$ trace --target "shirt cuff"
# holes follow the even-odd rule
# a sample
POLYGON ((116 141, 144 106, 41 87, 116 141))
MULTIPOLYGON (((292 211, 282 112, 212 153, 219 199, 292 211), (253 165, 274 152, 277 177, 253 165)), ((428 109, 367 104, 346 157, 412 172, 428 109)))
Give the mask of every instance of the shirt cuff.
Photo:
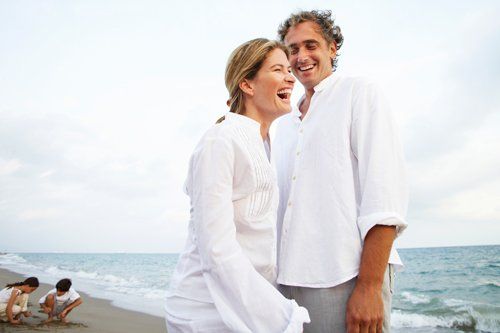
POLYGON ((399 237, 406 228, 408 224, 398 213, 392 212, 380 212, 358 217, 358 226, 363 241, 364 240, 369 230, 376 225, 396 226, 396 237, 399 237))
POLYGON ((303 332, 303 324, 306 323, 310 323, 310 319, 307 308, 302 307, 298 306, 298 305, 295 300, 291 300, 293 308, 292 316, 288 325, 284 332, 285 333, 299 333, 303 332))

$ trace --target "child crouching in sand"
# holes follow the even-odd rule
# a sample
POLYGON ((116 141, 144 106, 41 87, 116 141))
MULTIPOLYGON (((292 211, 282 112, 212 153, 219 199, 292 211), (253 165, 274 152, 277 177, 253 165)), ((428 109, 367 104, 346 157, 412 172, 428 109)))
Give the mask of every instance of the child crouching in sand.
POLYGON ((48 323, 52 321, 54 316, 56 316, 63 322, 67 322, 67 315, 76 307, 83 303, 80 296, 71 286, 72 284, 70 279, 65 278, 56 283, 56 288, 51 290, 38 301, 44 313, 48 314, 48 318, 44 323, 48 323))
POLYGON ((25 280, 26 281, 7 284, 5 288, 0 291, 0 319, 3 321, 7 321, 13 324, 17 324, 21 323, 20 318, 22 314, 26 317, 30 317, 32 313, 27 310, 29 294, 36 290, 39 285, 39 280, 35 277, 30 277, 25 280))

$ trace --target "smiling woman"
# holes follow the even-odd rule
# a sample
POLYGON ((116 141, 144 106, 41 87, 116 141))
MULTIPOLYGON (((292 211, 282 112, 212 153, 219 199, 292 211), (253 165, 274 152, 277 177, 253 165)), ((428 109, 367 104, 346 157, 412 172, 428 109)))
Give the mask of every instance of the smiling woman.
POLYGON ((191 200, 191 216, 187 243, 172 277, 166 305, 166 320, 169 333, 194 332, 302 332, 303 322, 309 322, 308 312, 294 301, 284 298, 274 287, 276 279, 276 219, 278 192, 275 174, 269 162, 268 130, 273 120, 291 110, 290 95, 295 81, 290 72, 290 66, 287 59, 288 51, 281 43, 264 39, 255 39, 241 45, 231 54, 226 69, 226 83, 230 96, 230 112, 207 132, 196 148, 191 158, 186 190, 191 200))

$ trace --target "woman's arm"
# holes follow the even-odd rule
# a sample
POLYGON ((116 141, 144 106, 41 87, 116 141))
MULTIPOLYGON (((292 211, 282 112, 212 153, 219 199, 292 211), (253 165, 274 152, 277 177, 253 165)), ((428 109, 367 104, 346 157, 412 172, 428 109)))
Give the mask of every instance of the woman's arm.
POLYGON ((16 299, 19 294, 19 292, 18 290, 13 288, 11 295, 7 304, 6 312, 7 316, 8 319, 11 324, 19 324, 20 322, 20 320, 16 319, 14 319, 13 312, 13 306, 16 299))

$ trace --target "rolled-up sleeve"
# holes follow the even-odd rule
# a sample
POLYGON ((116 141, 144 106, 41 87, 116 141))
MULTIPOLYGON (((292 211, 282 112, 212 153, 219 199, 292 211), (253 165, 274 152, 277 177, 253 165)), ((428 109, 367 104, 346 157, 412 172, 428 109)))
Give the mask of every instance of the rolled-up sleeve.
POLYGON ((405 163, 402 147, 394 117, 385 99, 379 90, 374 84, 362 81, 353 87, 351 141, 351 147, 357 162, 359 189, 358 194, 360 198, 358 225, 362 239, 364 239, 369 230, 376 225, 396 225, 398 237, 407 226, 406 215, 408 200, 408 188, 405 163))
POLYGON ((194 237, 200 253, 204 278, 216 307, 223 321, 234 332, 302 332, 302 324, 309 321, 309 317, 306 309, 298 306, 295 301, 286 299, 263 277, 257 272, 237 241, 232 198, 235 161, 235 150, 230 138, 221 136, 208 139, 195 153, 192 160, 192 191, 191 196, 194 218, 194 237))

